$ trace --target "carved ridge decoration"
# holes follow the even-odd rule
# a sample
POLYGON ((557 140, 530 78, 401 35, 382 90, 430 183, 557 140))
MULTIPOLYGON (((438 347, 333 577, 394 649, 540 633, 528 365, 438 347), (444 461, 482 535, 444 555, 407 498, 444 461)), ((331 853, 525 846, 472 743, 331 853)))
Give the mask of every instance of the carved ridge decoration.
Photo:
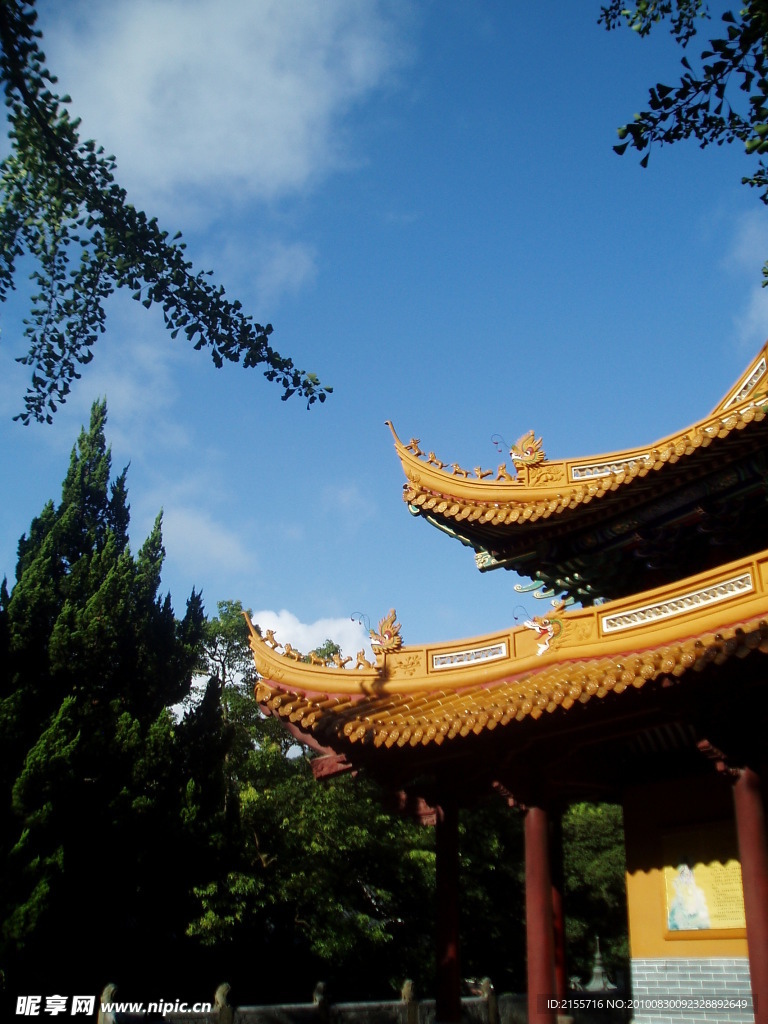
POLYGON ((506 658, 508 649, 505 641, 488 646, 472 648, 444 654, 432 654, 432 668, 436 671, 448 668, 460 668, 466 665, 473 665, 480 661, 491 661, 506 658))
POLYGON ((566 472, 566 462, 551 461, 525 466, 526 483, 518 476, 509 488, 509 481, 472 479, 441 471, 443 490, 435 490, 436 481, 422 480, 413 465, 404 463, 403 467, 408 484, 404 485, 403 499, 413 508, 423 513, 433 510, 445 518, 503 526, 536 521, 578 506, 630 482, 636 477, 642 477, 712 444, 715 439, 722 439, 751 423, 765 420, 768 409, 765 399, 757 399, 727 416, 717 415, 692 426, 653 448, 621 458, 584 461, 569 468, 573 478, 559 493, 554 490, 565 482, 560 475, 566 472), (502 501, 479 500, 452 494, 449 481, 457 479, 472 484, 506 488, 502 501), (525 498, 525 488, 532 486, 552 488, 551 497, 525 498), (515 496, 513 489, 520 489, 515 496))
POLYGON ((586 622, 579 624, 571 622, 564 623, 563 633, 564 641, 575 644, 584 643, 594 638, 594 627, 592 622, 586 622))
POLYGON ((412 677, 420 665, 421 659, 419 654, 411 654, 390 665, 389 671, 391 678, 404 677, 412 677))
MULTIPOLYGON (((248 614, 244 612, 244 616, 249 627, 250 635, 250 646, 254 654, 258 653, 258 645, 259 641, 274 654, 297 664, 301 663, 311 668, 343 670, 354 660, 353 670, 370 670, 378 667, 366 659, 364 648, 357 652, 356 659, 343 655, 341 651, 333 654, 329 657, 321 657, 313 650, 307 656, 295 648, 288 642, 283 643, 277 640, 274 629, 266 629, 262 637, 255 631, 248 614)), ((387 655, 399 651, 402 646, 401 625, 396 619, 396 609, 391 609, 387 616, 380 620, 378 630, 369 629, 370 642, 380 670, 385 663, 387 655)), ((286 677, 283 668, 272 667, 269 672, 272 679, 279 681, 286 677)), ((414 672, 418 660, 411 665, 400 666, 400 673, 408 675, 414 672)))
POLYGON ((562 465, 546 463, 542 465, 528 467, 528 478, 530 486, 540 486, 548 484, 554 484, 565 482, 565 471, 562 465))
POLYGON ((548 715, 567 713, 570 708, 644 686, 662 676, 674 680, 711 662, 743 657, 754 652, 768 653, 768 623, 762 615, 736 626, 724 628, 716 634, 707 631, 682 641, 657 646, 646 651, 570 661, 515 678, 503 679, 489 688, 487 683, 411 693, 370 695, 356 703, 322 694, 311 694, 259 685, 258 698, 277 716, 298 723, 322 744, 343 738, 352 746, 394 747, 439 745, 454 740, 548 715))
POLYGON ((744 400, 765 375, 768 368, 765 356, 763 356, 754 368, 737 388, 735 392, 727 401, 723 406, 723 411, 744 400))
POLYGON ((768 392, 758 393, 768 383, 768 345, 713 413, 647 448, 579 459, 549 460, 540 440, 531 429, 508 449, 512 460, 511 473, 503 462, 495 474, 479 465, 470 470, 421 449, 418 437, 405 444, 399 440, 392 423, 388 421, 405 474, 404 498, 414 512, 433 512, 442 519, 501 528, 531 523, 567 512, 632 483, 707 448, 754 423, 760 423, 768 414, 768 392))
POLYGON ((668 600, 625 611, 617 614, 601 616, 600 621, 603 634, 614 633, 652 622, 665 620, 685 613, 691 610, 718 603, 755 590, 751 572, 746 572, 737 576, 668 600))
POLYGON ((587 465, 571 466, 571 480, 609 476, 621 473, 631 469, 636 465, 651 461, 651 453, 643 453, 623 459, 594 462, 587 465))
MULTIPOLYGON (((484 469, 480 464, 471 470, 463 468, 459 463, 439 459, 434 451, 424 452, 420 447, 420 438, 412 437, 407 445, 400 442, 391 422, 386 421, 392 432, 397 444, 426 467, 431 467, 447 476, 475 482, 506 483, 521 484, 531 469, 537 467, 541 475, 541 464, 548 461, 542 443, 542 438, 536 438, 533 430, 528 431, 509 447, 509 452, 513 466, 518 475, 513 475, 507 470, 506 463, 501 463, 495 472, 492 468, 484 469), (524 477, 518 473, 522 468, 524 477)), ((563 476, 563 466, 559 466, 542 477, 540 482, 546 483, 560 480, 563 476)), ((412 465, 404 467, 407 479, 418 487, 423 479, 412 465)))

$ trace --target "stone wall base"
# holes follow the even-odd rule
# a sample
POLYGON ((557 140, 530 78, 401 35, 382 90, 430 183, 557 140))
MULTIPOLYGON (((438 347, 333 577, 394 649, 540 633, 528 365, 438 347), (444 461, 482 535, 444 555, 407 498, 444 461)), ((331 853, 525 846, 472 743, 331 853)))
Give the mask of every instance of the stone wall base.
POLYGON ((643 1004, 634 1009, 632 1019, 635 1024, 754 1024, 754 1014, 752 1010, 749 965, 748 958, 636 958, 631 961, 632 998, 643 1004), (698 1006, 665 1009, 665 1001, 687 998, 702 1001, 705 1005, 707 1000, 747 1000, 747 1009, 698 1006), (658 1001, 660 1005, 654 1007, 654 1001, 658 1001))

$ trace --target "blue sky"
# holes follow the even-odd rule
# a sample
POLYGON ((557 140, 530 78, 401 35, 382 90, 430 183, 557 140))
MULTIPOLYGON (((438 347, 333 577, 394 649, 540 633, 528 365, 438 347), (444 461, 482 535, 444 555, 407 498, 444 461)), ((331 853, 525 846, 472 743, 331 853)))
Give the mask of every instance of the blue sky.
POLYGON ((0 571, 13 578, 17 540, 48 498, 58 499, 69 451, 95 397, 107 395, 115 471, 128 463, 133 545, 138 547, 162 507, 167 555, 164 583, 179 611, 192 587, 202 589, 209 614, 223 598, 240 599, 264 625, 284 609, 277 636, 305 648, 333 635, 348 652, 360 646, 355 612, 375 622, 395 605, 407 643, 477 635, 541 610, 515 593, 511 573, 478 573, 471 552, 410 515, 401 499, 402 476, 384 420, 446 461, 496 466, 493 433, 512 441, 534 427, 550 457, 597 453, 646 443, 710 412, 768 335, 768 302, 760 286, 767 212, 740 180, 751 164, 734 148, 699 151, 693 144, 655 151, 645 172, 634 155, 615 156, 616 128, 645 106, 649 84, 677 79, 680 53, 664 34, 646 39, 597 27, 598 3, 461 0, 111 0, 110 5, 41 3, 44 49, 87 134, 115 153, 128 195, 172 232, 183 229, 192 256, 263 322, 273 322, 275 345, 336 390, 323 408, 287 402, 257 372, 214 365, 165 335, 159 316, 120 295, 110 305, 108 329, 76 389, 51 426, 16 424, 27 375, 12 359, 23 350, 20 305, 1 310, 0 468, 5 485, 0 520, 0 571))

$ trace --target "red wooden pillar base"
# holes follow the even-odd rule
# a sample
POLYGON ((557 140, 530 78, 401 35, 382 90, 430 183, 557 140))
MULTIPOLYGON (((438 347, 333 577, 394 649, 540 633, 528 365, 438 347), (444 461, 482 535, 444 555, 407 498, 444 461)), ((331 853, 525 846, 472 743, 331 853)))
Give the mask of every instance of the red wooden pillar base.
POLYGON ((551 821, 551 859, 553 928, 555 976, 555 993, 560 999, 567 995, 567 969, 565 935, 565 917, 563 899, 564 883, 562 820, 562 813, 558 812, 551 821))
POLYGON ((556 1024, 557 1016, 556 1011, 548 1009, 545 999, 555 995, 555 970, 551 876, 549 858, 548 816, 544 809, 530 806, 525 813, 524 835, 525 841, 526 903, 528 1010, 528 1020, 534 1024, 556 1024))
POLYGON ((768 839, 766 833, 766 818, 759 777, 753 770, 746 768, 741 770, 733 789, 736 824, 741 864, 752 993, 754 1002, 755 1024, 768 1024, 768 839))
POLYGON ((437 808, 436 827, 436 965, 437 969, 436 986, 436 1024, 458 1024, 461 1020, 461 1001, 459 955, 459 924, 458 901, 459 867, 458 840, 458 807, 454 801, 445 801, 437 808))

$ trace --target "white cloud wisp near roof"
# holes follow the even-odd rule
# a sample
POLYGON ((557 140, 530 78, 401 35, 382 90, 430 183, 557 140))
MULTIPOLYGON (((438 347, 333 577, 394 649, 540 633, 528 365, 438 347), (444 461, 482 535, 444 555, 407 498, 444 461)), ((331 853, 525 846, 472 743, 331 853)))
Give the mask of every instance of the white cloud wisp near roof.
POLYGON ((270 629, 274 630, 277 640, 282 643, 289 642, 294 647, 305 653, 322 646, 328 638, 341 647, 343 655, 353 657, 362 648, 366 648, 368 657, 372 657, 368 632, 358 621, 349 617, 343 618, 321 618, 312 623, 302 623, 295 615, 288 611, 259 610, 252 613, 252 620, 263 630, 270 629))

